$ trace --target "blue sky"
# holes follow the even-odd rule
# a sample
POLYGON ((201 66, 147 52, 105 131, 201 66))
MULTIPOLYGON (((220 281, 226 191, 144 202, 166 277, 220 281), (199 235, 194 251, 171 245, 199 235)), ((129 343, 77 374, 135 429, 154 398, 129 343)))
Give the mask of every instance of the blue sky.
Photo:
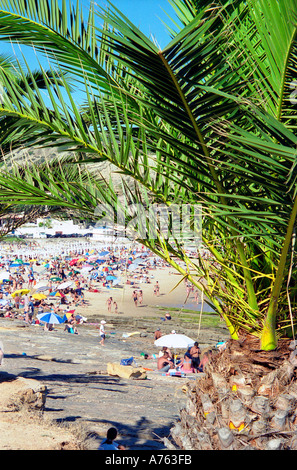
POLYGON ((164 48, 170 39, 167 31, 161 20, 161 19, 167 23, 170 23, 164 10, 168 13, 173 11, 171 6, 167 0, 113 0, 113 4, 120 10, 137 26, 147 35, 153 34, 157 39, 161 47, 164 48))
MULTIPOLYGON (((170 36, 161 20, 170 25, 170 20, 165 12, 165 11, 171 16, 175 16, 171 6, 167 0, 112 0, 112 3, 144 33, 150 38, 151 33, 156 39, 159 46, 163 49, 170 41, 170 36)), ((13 45, 13 49, 22 61, 20 50, 25 54, 26 60, 31 68, 33 70, 38 68, 38 61, 36 60, 35 53, 31 48, 17 45, 13 45)), ((84 16, 87 20, 88 12, 89 0, 80 0, 81 5, 85 8, 84 16)), ((1 42, 1 52, 6 52, 11 53, 11 46, 1 42)), ((105 0, 93 0, 100 6, 105 6, 105 0)), ((42 59, 40 54, 39 58, 46 69, 48 68, 46 59, 42 59)), ((76 101, 80 101, 80 93, 75 93, 74 96, 76 101)), ((72 4, 76 4, 76 0, 72 0, 72 4)))
MULTIPOLYGON (((113 0, 112 3, 120 10, 143 32, 148 36, 152 34, 157 40, 158 45, 163 48, 169 43, 170 39, 168 32, 166 30, 166 26, 162 23, 161 19, 170 25, 170 20, 164 11, 164 10, 172 16, 173 9, 167 0, 113 0)), ((29 48, 22 46, 21 49, 26 52, 26 58, 31 65, 33 64, 37 64, 34 54, 29 48)), ((89 0, 80 0, 81 5, 86 8, 84 15, 87 19, 88 12, 89 0)), ((11 47, 1 42, 1 50, 5 52, 11 52, 11 47)), ((100 6, 104 6, 105 2, 104 0, 94 0, 100 6)), ((18 45, 14 47, 15 52, 18 53, 19 49, 18 45)), ((77 1, 73 0, 74 5, 77 1)))

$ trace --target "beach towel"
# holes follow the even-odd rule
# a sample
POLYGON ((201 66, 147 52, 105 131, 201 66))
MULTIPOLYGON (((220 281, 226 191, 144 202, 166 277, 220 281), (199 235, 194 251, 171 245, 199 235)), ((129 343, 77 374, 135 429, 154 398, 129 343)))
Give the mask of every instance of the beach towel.
POLYGON ((120 365, 124 365, 128 366, 132 365, 133 361, 134 363, 134 359, 135 358, 131 357, 127 359, 122 359, 120 363, 120 365))

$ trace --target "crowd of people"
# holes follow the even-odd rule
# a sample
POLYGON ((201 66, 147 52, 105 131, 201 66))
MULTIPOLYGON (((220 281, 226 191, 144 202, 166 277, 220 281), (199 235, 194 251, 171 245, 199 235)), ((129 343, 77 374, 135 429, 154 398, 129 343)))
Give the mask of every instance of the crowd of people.
MULTIPOLYGON (((160 266, 164 262, 151 257, 149 252, 142 250, 133 250, 123 247, 115 253, 109 246, 105 251, 92 250, 92 253, 84 252, 57 253, 49 259, 42 254, 33 257, 28 255, 18 257, 10 253, 5 256, 0 256, 0 316, 15 318, 23 318, 27 323, 38 322, 36 315, 47 311, 59 314, 85 304, 85 292, 102 292, 125 283, 134 288, 132 296, 135 306, 141 306, 143 302, 143 290, 138 286, 142 283, 150 283, 153 277, 152 270, 160 266)), ((106 301, 108 313, 112 311, 116 314, 120 311, 116 301, 110 295, 106 301)))
POLYGON ((204 352, 201 359, 201 351, 198 342, 195 342, 193 346, 186 351, 182 359, 175 360, 169 348, 163 347, 159 354, 159 357, 157 363, 157 367, 159 372, 167 372, 173 369, 186 373, 194 373, 203 372, 204 367, 211 357, 212 351, 210 350, 204 352))

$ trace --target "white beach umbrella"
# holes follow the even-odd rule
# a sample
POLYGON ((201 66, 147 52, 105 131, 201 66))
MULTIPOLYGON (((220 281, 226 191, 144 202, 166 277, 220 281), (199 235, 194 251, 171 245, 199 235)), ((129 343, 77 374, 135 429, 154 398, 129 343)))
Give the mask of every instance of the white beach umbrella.
POLYGON ((83 267, 80 271, 82 273, 87 273, 93 270, 93 266, 85 266, 87 267, 83 267))
POLYGON ((35 289, 43 287, 47 287, 47 281, 44 280, 44 281, 37 282, 35 286, 35 289))
POLYGON ((1 271, 0 274, 0 280, 8 280, 10 275, 11 275, 11 273, 6 271, 1 271))
POLYGON ((73 285, 73 281, 66 281, 62 283, 57 287, 58 291, 60 289, 65 289, 72 286, 73 285))
POLYGON ((155 346, 160 347, 166 347, 176 349, 186 349, 192 346, 193 346, 195 341, 187 336, 182 334, 168 334, 170 335, 166 335, 162 336, 154 342, 155 346))
POLYGON ((134 264, 130 264, 128 268, 129 271, 133 271, 137 269, 138 269, 138 265, 134 264))

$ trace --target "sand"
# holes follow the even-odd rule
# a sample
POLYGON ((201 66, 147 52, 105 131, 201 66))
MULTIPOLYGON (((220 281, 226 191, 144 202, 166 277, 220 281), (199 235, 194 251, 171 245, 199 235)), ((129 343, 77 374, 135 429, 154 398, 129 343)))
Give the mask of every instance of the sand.
MULTIPOLYGON (((168 377, 150 377, 150 381, 135 388, 133 381, 115 381, 95 375, 93 379, 88 379, 91 368, 105 367, 109 357, 128 357, 135 352, 139 355, 143 348, 149 353, 156 352, 150 331, 147 338, 132 337, 127 341, 121 337, 121 331, 116 331, 116 336, 108 338, 103 351, 97 343, 98 332, 82 328, 81 334, 77 337, 79 341, 86 340, 91 352, 79 359, 78 364, 40 361, 30 355, 31 349, 38 353, 58 354, 62 346, 66 357, 68 343, 75 342, 75 336, 64 333, 61 328, 56 331, 42 335, 43 329, 32 326, 20 331, 16 338, 14 330, 17 326, 12 319, 10 325, 5 324, 6 340, 8 357, 5 368, 11 366, 13 372, 17 374, 23 371, 28 375, 28 366, 34 378, 34 371, 39 371, 37 376, 51 387, 52 399, 48 398, 49 407, 53 411, 47 412, 53 420, 61 415, 64 408, 65 420, 70 416, 79 416, 83 422, 94 423, 94 407, 96 403, 107 404, 98 412, 96 433, 100 434, 111 421, 120 427, 124 421, 128 442, 132 439, 134 448, 141 445, 137 433, 129 438, 132 429, 137 429, 138 416, 142 416, 146 425, 145 430, 146 434, 150 425, 154 431, 160 424, 160 417, 153 415, 157 397, 165 393, 170 397, 170 407, 162 409, 163 403, 158 404, 158 413, 162 413, 162 433, 168 432, 171 419, 178 419, 175 409, 184 398, 181 389, 181 378, 176 385, 168 377), (76 380, 72 384, 71 377, 80 377, 84 384, 83 388, 79 388, 79 409, 75 408, 72 395, 77 392, 76 380), (122 403, 120 417, 116 413, 116 408, 110 413, 115 400, 122 403), (67 384, 66 388, 61 395, 61 387, 67 384), (24 358, 20 351, 24 350, 27 354, 24 358), (57 373, 57 379, 53 380, 53 373, 57 373), (18 344, 18 355, 14 355, 18 344), (136 407, 137 398, 141 399, 136 407), (126 393, 121 393, 124 386, 126 393), (94 365, 91 360, 94 354, 94 365), (131 411, 128 405, 132 402, 131 411), (62 383, 60 377, 65 377, 62 383), (174 389, 174 399, 171 395, 174 389), (54 409, 56 402, 58 409, 54 409)), ((165 313, 167 308, 182 308, 194 310, 200 313, 201 306, 195 302, 193 292, 187 300, 186 286, 180 275, 175 273, 171 267, 159 267, 150 271, 151 284, 139 283, 138 287, 143 291, 143 305, 135 307, 131 294, 136 287, 125 284, 125 277, 121 276, 122 286, 109 289, 99 287, 100 292, 84 291, 86 304, 75 306, 75 313, 80 314, 87 318, 87 323, 97 322, 103 317, 107 322, 107 331, 117 317, 129 320, 146 318, 159 320, 165 313), (111 296, 118 304, 118 313, 108 311, 106 301, 111 296), (160 296, 154 295, 154 285, 158 279, 160 287, 160 296)), ((0 449, 46 449, 61 448, 61 441, 72 442, 73 436, 53 427, 31 421, 27 422, 15 413, 8 423, 6 418, 0 421, 0 434, 9 429, 6 439, 0 439, 0 449), (31 448, 25 440, 29 432, 32 438, 31 448), (47 436, 48 440, 38 439, 38 436, 47 436)), ((145 437, 144 442, 148 449, 156 445, 151 438, 145 437)), ((166 326, 171 329, 176 329, 174 318, 166 326)), ((204 303, 203 311, 210 311, 209 307, 204 303)), ((81 353, 87 354, 82 347, 81 353)))
MULTIPOLYGON (((80 314, 88 318, 89 322, 93 317, 105 315, 107 319, 119 317, 134 317, 138 318, 145 317, 153 317, 160 316, 160 312, 157 308, 161 307, 164 315, 167 308, 182 308, 194 310, 200 313, 201 307, 201 303, 196 303, 193 292, 192 291, 187 299, 186 288, 181 275, 173 272, 172 268, 166 267, 160 267, 150 272, 153 277, 150 284, 142 283, 137 283, 138 289, 143 290, 143 301, 142 305, 135 306, 131 295, 136 288, 132 285, 123 284, 123 287, 115 287, 110 289, 104 288, 99 288, 100 292, 96 293, 85 291, 85 295, 86 305, 76 307, 76 314, 80 314), (107 300, 110 296, 118 303, 118 313, 116 314, 114 309, 108 313, 107 300), (160 288, 160 296, 154 295, 154 285, 158 280, 160 288)), ((204 312, 211 310, 205 302, 202 308, 204 312)), ((124 276, 120 277, 124 280, 124 276)), ((96 282, 93 286, 96 287, 96 282)))

